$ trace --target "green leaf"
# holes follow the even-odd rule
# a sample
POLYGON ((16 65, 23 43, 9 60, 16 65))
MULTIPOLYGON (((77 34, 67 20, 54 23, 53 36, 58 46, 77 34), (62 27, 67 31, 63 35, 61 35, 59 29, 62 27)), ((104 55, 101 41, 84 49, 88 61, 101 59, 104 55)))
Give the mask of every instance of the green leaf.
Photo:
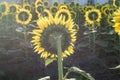
POLYGON ((50 76, 48 76, 44 77, 37 80, 50 80, 50 76))
POLYGON ((46 59, 45 62, 45 66, 47 66, 55 60, 57 59, 52 58, 54 59, 50 58, 50 59, 46 59))
POLYGON ((80 69, 76 67, 72 67, 68 70, 71 72, 75 72, 80 74, 86 78, 90 80, 95 80, 91 75, 83 70, 80 69))
POLYGON ((120 65, 117 66, 112 68, 109 69, 120 69, 120 65))

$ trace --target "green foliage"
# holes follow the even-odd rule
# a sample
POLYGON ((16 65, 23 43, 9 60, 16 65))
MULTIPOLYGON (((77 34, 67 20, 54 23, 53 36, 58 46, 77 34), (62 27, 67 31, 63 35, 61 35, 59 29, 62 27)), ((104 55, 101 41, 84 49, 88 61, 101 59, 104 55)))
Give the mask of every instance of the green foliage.
POLYGON ((64 77, 64 80, 66 79, 69 73, 74 72, 79 74, 83 76, 89 80, 95 80, 91 75, 83 70, 80 69, 76 67, 72 67, 68 69, 68 71, 64 77))
POLYGON ((45 66, 47 66, 55 60, 57 59, 52 58, 54 59, 46 59, 45 62, 45 66))
POLYGON ((120 69, 120 65, 117 66, 112 68, 109 69, 120 69))

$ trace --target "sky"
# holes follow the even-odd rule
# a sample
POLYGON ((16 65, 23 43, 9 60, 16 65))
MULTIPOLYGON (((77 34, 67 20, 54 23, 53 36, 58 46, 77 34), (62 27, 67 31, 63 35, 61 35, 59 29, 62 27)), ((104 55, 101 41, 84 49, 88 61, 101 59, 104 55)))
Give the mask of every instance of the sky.
MULTIPOLYGON (((81 4, 79 5, 84 5, 88 0, 74 0, 75 2, 79 2, 81 4)), ((104 4, 106 2, 108 2, 108 0, 95 0, 95 3, 99 3, 104 4)), ((20 0, 0 0, 1 1, 7 1, 11 2, 18 1, 22 1, 20 0)), ((48 1, 52 1, 52 2, 57 0, 50 0, 48 1)), ((68 2, 73 0, 66 0, 68 2)), ((58 1, 62 1, 64 0, 60 0, 58 1)))

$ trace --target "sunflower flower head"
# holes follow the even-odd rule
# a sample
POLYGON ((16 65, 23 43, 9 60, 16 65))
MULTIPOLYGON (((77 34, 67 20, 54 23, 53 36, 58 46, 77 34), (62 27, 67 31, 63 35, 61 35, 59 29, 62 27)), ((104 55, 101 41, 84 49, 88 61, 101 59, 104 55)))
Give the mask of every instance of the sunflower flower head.
POLYGON ((13 4, 9 4, 9 13, 14 14, 19 10, 20 7, 21 6, 15 3, 11 3, 13 4))
POLYGON ((40 53, 40 57, 47 59, 45 58, 57 58, 57 54, 56 41, 57 36, 61 36, 61 41, 62 53, 62 57, 64 58, 72 54, 73 54, 74 50, 73 50, 75 39, 76 41, 76 29, 74 29, 75 24, 74 23, 72 19, 73 18, 69 18, 69 22, 67 19, 66 21, 66 16, 60 13, 63 11, 58 11, 54 17, 52 14, 48 14, 50 15, 47 17, 41 17, 37 22, 37 24, 39 28, 32 31, 32 34, 35 35, 31 38, 33 38, 32 41, 31 41, 34 47, 34 51, 38 53, 39 55, 40 53))
POLYGON ((9 11, 8 4, 7 2, 0 2, 0 11, 3 15, 7 15, 9 11))
POLYGON ((19 24, 25 25, 29 24, 32 18, 32 15, 29 10, 27 10, 23 8, 21 8, 16 14, 15 16, 16 20, 16 22, 21 23, 19 24))
POLYGON ((55 15, 58 10, 58 7, 56 6, 52 6, 51 5, 50 10, 53 16, 54 15, 55 15))
POLYGON ((92 9, 88 11, 85 13, 85 20, 90 24, 94 24, 96 22, 100 22, 101 18, 101 14, 100 10, 96 9, 92 9))
POLYGON ((43 4, 42 0, 36 0, 34 5, 35 5, 36 8, 38 5, 43 5, 43 4))
POLYGON ((26 4, 23 4, 23 8, 24 8, 30 11, 32 10, 32 6, 28 3, 24 3, 26 4))
POLYGON ((114 25, 114 22, 112 21, 113 19, 113 15, 109 15, 107 19, 108 24, 110 25, 114 25))
POLYGON ((113 18, 113 20, 112 20, 114 23, 113 27, 114 27, 115 32, 118 33, 119 37, 120 35, 120 8, 116 11, 115 11, 113 15, 114 15, 113 18))

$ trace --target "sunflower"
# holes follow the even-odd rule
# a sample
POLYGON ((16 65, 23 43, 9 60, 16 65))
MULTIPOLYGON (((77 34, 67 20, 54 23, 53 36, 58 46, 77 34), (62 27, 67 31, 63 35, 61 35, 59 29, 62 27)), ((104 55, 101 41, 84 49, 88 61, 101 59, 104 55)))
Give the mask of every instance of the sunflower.
POLYGON ((24 3, 26 4, 23 4, 23 8, 24 8, 30 11, 32 10, 32 6, 28 3, 24 3))
POLYGON ((101 10, 104 14, 104 9, 109 8, 109 4, 104 4, 101 8, 101 10))
POLYGON ((113 16, 113 20, 112 20, 114 23, 113 27, 114 27, 116 34, 117 32, 120 37, 120 8, 115 12, 114 12, 113 16))
POLYGON ((101 14, 100 10, 96 9, 94 9, 87 11, 85 14, 85 19, 88 23, 93 24, 96 22, 100 22, 101 18, 101 14))
POLYGON ((57 6, 58 7, 60 5, 59 2, 55 2, 54 1, 53 6, 57 6))
POLYGON ((80 13, 83 14, 84 14, 85 11, 83 6, 80 6, 79 9, 80 13))
POLYGON ((17 13, 15 17, 17 22, 21 24, 26 25, 31 21, 32 17, 32 15, 29 10, 27 10, 23 8, 21 8, 17 13))
POLYGON ((112 15, 109 15, 107 19, 107 21, 109 25, 113 25, 115 23, 112 21, 113 17, 112 15))
POLYGON ((81 5, 77 2, 78 3, 75 3, 76 8, 80 6, 81 5))
POLYGON ((120 24, 115 27, 114 28, 115 32, 120 36, 120 24))
POLYGON ((35 12, 38 14, 42 13, 44 10, 44 6, 42 5, 37 5, 35 9, 35 12))
POLYGON ((42 0, 36 0, 34 5, 35 5, 36 8, 38 5, 43 5, 43 4, 42 0))
POLYGON ((95 5, 96 10, 97 9, 101 9, 102 5, 98 3, 95 5))
POLYGON ((49 4, 48 0, 45 0, 43 3, 46 8, 49 4))
POLYGON ((52 15, 55 15, 58 10, 58 7, 56 6, 51 6, 50 9, 50 13, 51 11, 52 15))
POLYGON ((74 20, 76 17, 76 12, 74 11, 69 11, 71 12, 71 16, 74 20))
POLYGON ((15 3, 11 3, 10 5, 9 3, 9 13, 14 14, 19 10, 20 7, 21 6, 15 3))
POLYGON ((63 15, 63 17, 66 17, 64 18, 66 23, 70 21, 72 17, 71 18, 71 14, 69 10, 65 9, 61 9, 57 11, 56 16, 59 17, 62 15, 63 15))
POLYGON ((68 9, 68 6, 64 4, 61 4, 59 7, 59 9, 68 9))
POLYGON ((106 16, 110 14, 110 8, 108 7, 103 10, 104 15, 106 15, 106 16))
POLYGON ((51 13, 48 9, 44 9, 43 13, 43 17, 49 17, 47 18, 52 19, 52 17, 51 13))
POLYGON ((7 15, 9 11, 8 4, 7 2, 1 2, 0 5, 0 13, 4 14, 2 15, 7 15))
POLYGON ((72 1, 72 2, 67 5, 70 7, 75 7, 75 5, 76 7, 75 2, 72 1))
POLYGON ((118 3, 117 0, 113 0, 113 6, 116 7, 119 5, 119 1, 118 3))
POLYGON ((68 23, 66 23, 64 17, 65 19, 64 15, 61 15, 59 18, 56 14, 54 18, 51 13, 52 18, 51 16, 52 19, 51 19, 47 17, 43 17, 38 20, 37 23, 39 27, 39 28, 32 31, 32 34, 35 36, 31 37, 34 39, 30 42, 32 42, 34 47, 34 51, 41 55, 41 57, 46 59, 47 58, 57 58, 57 50, 55 42, 56 42, 55 38, 60 35, 61 35, 61 41, 62 45, 61 43, 62 51, 62 57, 64 58, 72 54, 73 54, 74 50, 73 50, 75 39, 76 41, 76 29, 73 29, 74 25, 74 23, 72 19, 70 19, 68 23))
POLYGON ((93 9, 93 6, 89 6, 91 5, 85 7, 85 11, 89 11, 89 10, 93 9))

